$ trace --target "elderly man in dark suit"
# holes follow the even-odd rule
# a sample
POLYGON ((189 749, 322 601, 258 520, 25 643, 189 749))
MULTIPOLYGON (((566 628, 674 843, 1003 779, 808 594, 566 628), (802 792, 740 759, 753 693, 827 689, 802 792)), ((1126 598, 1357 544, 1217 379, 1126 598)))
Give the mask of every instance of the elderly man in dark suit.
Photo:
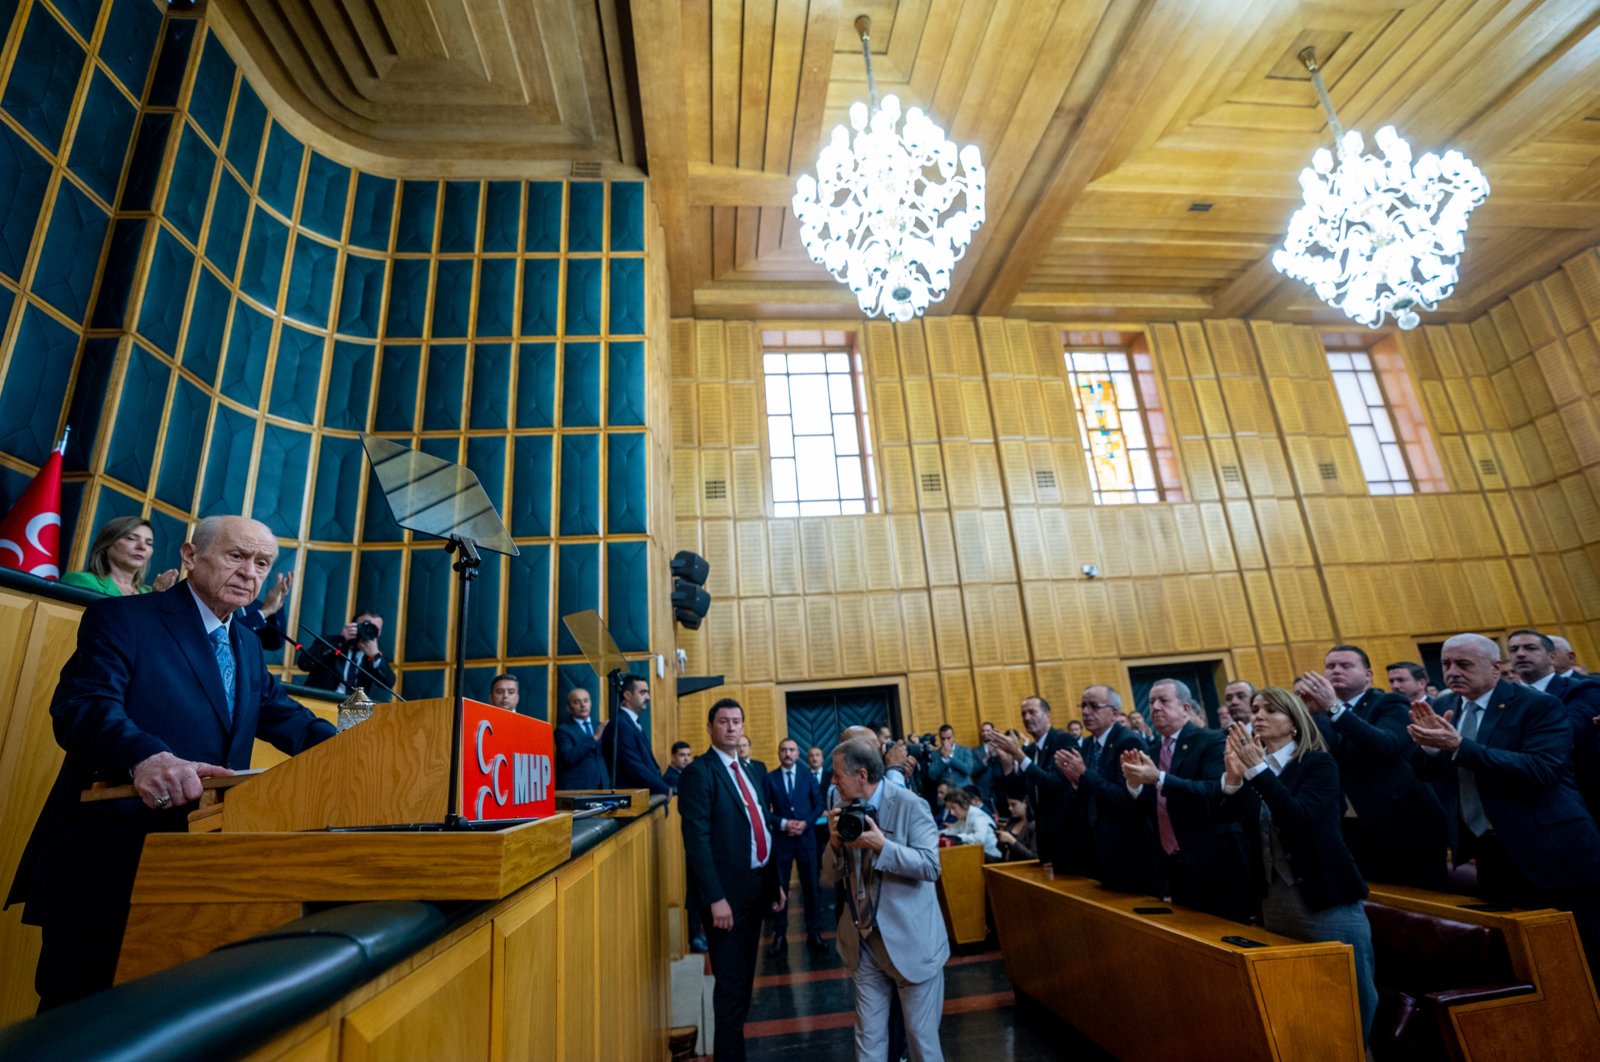
POLYGON ((558 725, 555 732, 556 776, 558 789, 567 790, 589 790, 610 788, 609 766, 602 755, 597 732, 592 719, 592 708, 590 693, 581 687, 576 687, 567 694, 567 720, 558 725))
POLYGON ((1413 747, 1407 734, 1410 703, 1399 694, 1379 692, 1374 686, 1369 656, 1356 645, 1336 645, 1326 652, 1323 673, 1305 672, 1294 684, 1336 762, 1346 808, 1354 811, 1341 817, 1344 839, 1366 880, 1439 889, 1446 882, 1446 816, 1432 788, 1418 778, 1411 762, 1413 747))
POLYGON ((186 830, 188 807, 202 795, 202 779, 249 767, 252 743, 258 737, 293 755, 334 735, 334 728, 288 697, 266 669, 260 639, 232 619, 235 611, 254 600, 279 551, 270 529, 251 519, 220 516, 201 521, 179 552, 189 578, 165 592, 106 599, 88 606, 79 624, 77 649, 64 667, 50 709, 66 758, 26 849, 7 903, 25 902, 23 920, 43 928, 43 945, 35 982, 44 1010, 111 986, 140 851, 146 834, 186 830), (95 782, 134 786, 138 799, 81 803, 78 794, 95 782))
POLYGON ((1056 764, 1075 792, 1074 810, 1085 821, 1098 866, 1097 877, 1107 888, 1130 892, 1156 894, 1160 892, 1161 879, 1150 818, 1138 812, 1135 799, 1124 783, 1122 760, 1125 754, 1145 750, 1143 739, 1122 724, 1122 698, 1115 689, 1099 684, 1085 688, 1079 706, 1088 736, 1078 749, 1066 749, 1056 752, 1056 764))
POLYGON ((744 711, 738 701, 724 697, 712 705, 706 726, 713 747, 690 764, 679 777, 678 796, 686 863, 688 902, 698 907, 706 930, 714 977, 713 1006, 715 1020, 714 1055, 721 1062, 737 1062, 745 1057, 744 1026, 752 998, 754 973, 764 914, 781 909, 787 898, 777 875, 773 852, 775 819, 764 810, 761 794, 765 793, 765 777, 739 764, 737 749, 744 725, 744 711))
POLYGON ((600 737, 601 751, 609 770, 614 768, 614 784, 621 789, 646 789, 653 794, 669 795, 670 791, 639 722, 640 716, 649 706, 650 694, 647 680, 640 675, 630 674, 623 677, 619 700, 620 710, 606 727, 600 737))
POLYGON ((1477 861, 1478 890, 1486 899, 1527 907, 1552 906, 1572 911, 1593 971, 1600 960, 1600 829, 1586 810, 1572 779, 1573 734, 1560 701, 1532 688, 1499 679, 1497 643, 1478 634, 1462 634, 1445 641, 1440 657, 1449 691, 1433 706, 1413 704, 1409 734, 1421 748, 1420 769, 1444 779, 1456 862, 1477 861))
POLYGON ((1196 726, 1192 717, 1193 696, 1184 682, 1165 678, 1152 685, 1149 696, 1151 720, 1159 737, 1155 761, 1144 751, 1128 750, 1122 762, 1125 785, 1143 813, 1155 821, 1157 841, 1172 901, 1242 922, 1249 919, 1248 859, 1239 822, 1222 822, 1216 813, 1223 770, 1225 738, 1221 732, 1196 726))

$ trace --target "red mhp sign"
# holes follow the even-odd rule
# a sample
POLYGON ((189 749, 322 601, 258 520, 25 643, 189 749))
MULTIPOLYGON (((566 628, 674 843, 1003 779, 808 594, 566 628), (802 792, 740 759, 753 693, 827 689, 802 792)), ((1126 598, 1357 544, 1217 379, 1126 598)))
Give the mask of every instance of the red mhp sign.
POLYGON ((462 816, 469 821, 538 818, 555 814, 552 728, 549 723, 469 699, 464 699, 462 746, 462 816))

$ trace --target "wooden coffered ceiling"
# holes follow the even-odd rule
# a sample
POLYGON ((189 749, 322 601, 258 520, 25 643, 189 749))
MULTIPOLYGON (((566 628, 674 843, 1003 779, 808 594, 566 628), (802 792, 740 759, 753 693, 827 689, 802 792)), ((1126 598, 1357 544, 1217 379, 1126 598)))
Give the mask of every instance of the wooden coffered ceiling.
POLYGON ((1315 44, 1343 123, 1368 135, 1390 122, 1420 151, 1459 147, 1486 171, 1494 191, 1473 216, 1460 289, 1430 320, 1464 318, 1600 239, 1600 0, 615 0, 384 0, 213 0, 251 14, 243 41, 330 128, 347 128, 371 149, 459 166, 463 152, 481 160, 603 160, 609 172, 646 171, 663 221, 674 315, 779 318, 855 316, 854 298, 805 256, 789 206, 795 180, 867 85, 853 19, 869 14, 878 89, 925 108, 956 140, 980 145, 988 171, 988 216, 936 313, 1007 314, 1059 320, 1144 320, 1246 315, 1333 323, 1343 319, 1271 268, 1269 259, 1299 199, 1298 172, 1330 135, 1297 51, 1315 44))

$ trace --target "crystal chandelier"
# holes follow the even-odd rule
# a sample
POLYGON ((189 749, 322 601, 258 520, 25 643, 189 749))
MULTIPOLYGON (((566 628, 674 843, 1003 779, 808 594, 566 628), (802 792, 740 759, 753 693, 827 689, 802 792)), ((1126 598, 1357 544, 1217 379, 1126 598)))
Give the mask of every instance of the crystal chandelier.
POLYGON ((849 110, 854 141, 843 125, 835 127, 817 162, 817 176, 801 175, 792 203, 807 253, 856 294, 862 313, 902 322, 910 320, 947 295, 951 274, 985 216, 985 171, 976 145, 960 148, 918 107, 905 111, 903 129, 901 103, 894 94, 878 100, 870 49, 870 19, 863 15, 855 20, 865 59, 871 105, 856 101, 849 110))
POLYGON ((1431 311, 1455 289, 1469 212, 1488 197, 1489 185, 1480 169, 1456 150, 1413 158, 1409 144, 1390 125, 1379 129, 1374 140, 1383 157, 1367 154, 1359 131, 1343 131, 1325 87, 1313 48, 1299 52, 1328 117, 1338 151, 1337 164, 1327 148, 1317 149, 1310 166, 1299 174, 1305 203, 1292 215, 1283 248, 1275 252, 1271 261, 1279 272, 1309 284, 1321 299, 1371 329, 1381 325, 1387 313, 1401 329, 1414 329, 1419 323, 1417 308, 1431 311))

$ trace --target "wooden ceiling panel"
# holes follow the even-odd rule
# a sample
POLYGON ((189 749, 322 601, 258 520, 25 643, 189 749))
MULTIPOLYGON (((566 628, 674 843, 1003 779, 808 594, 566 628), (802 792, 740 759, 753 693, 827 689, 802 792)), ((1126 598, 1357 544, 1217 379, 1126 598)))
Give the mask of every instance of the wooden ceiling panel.
POLYGON ((1461 286, 1435 319, 1463 319, 1600 236, 1600 0, 390 0, 213 0, 213 9, 272 87, 317 127, 346 143, 448 172, 585 159, 625 172, 640 141, 665 232, 673 314, 837 316, 854 300, 805 255, 790 207, 796 177, 813 169, 820 145, 869 91, 854 18, 869 15, 877 89, 923 109, 959 143, 977 143, 988 171, 987 219, 956 271, 949 297, 929 312, 1125 319, 1268 313, 1291 320, 1337 323, 1339 316, 1269 264, 1299 198, 1298 174, 1331 133, 1297 53, 1314 45, 1342 122, 1367 136, 1392 123, 1418 152, 1459 147, 1486 171, 1494 192, 1473 216, 1461 286))
POLYGON ((246 61, 300 118, 329 139, 420 172, 507 172, 509 163, 565 164, 577 159, 632 167, 634 134, 627 110, 629 72, 608 56, 620 55, 615 0, 578 3, 567 0, 276 0, 270 3, 218 0, 212 5, 213 23, 240 46, 246 61))

